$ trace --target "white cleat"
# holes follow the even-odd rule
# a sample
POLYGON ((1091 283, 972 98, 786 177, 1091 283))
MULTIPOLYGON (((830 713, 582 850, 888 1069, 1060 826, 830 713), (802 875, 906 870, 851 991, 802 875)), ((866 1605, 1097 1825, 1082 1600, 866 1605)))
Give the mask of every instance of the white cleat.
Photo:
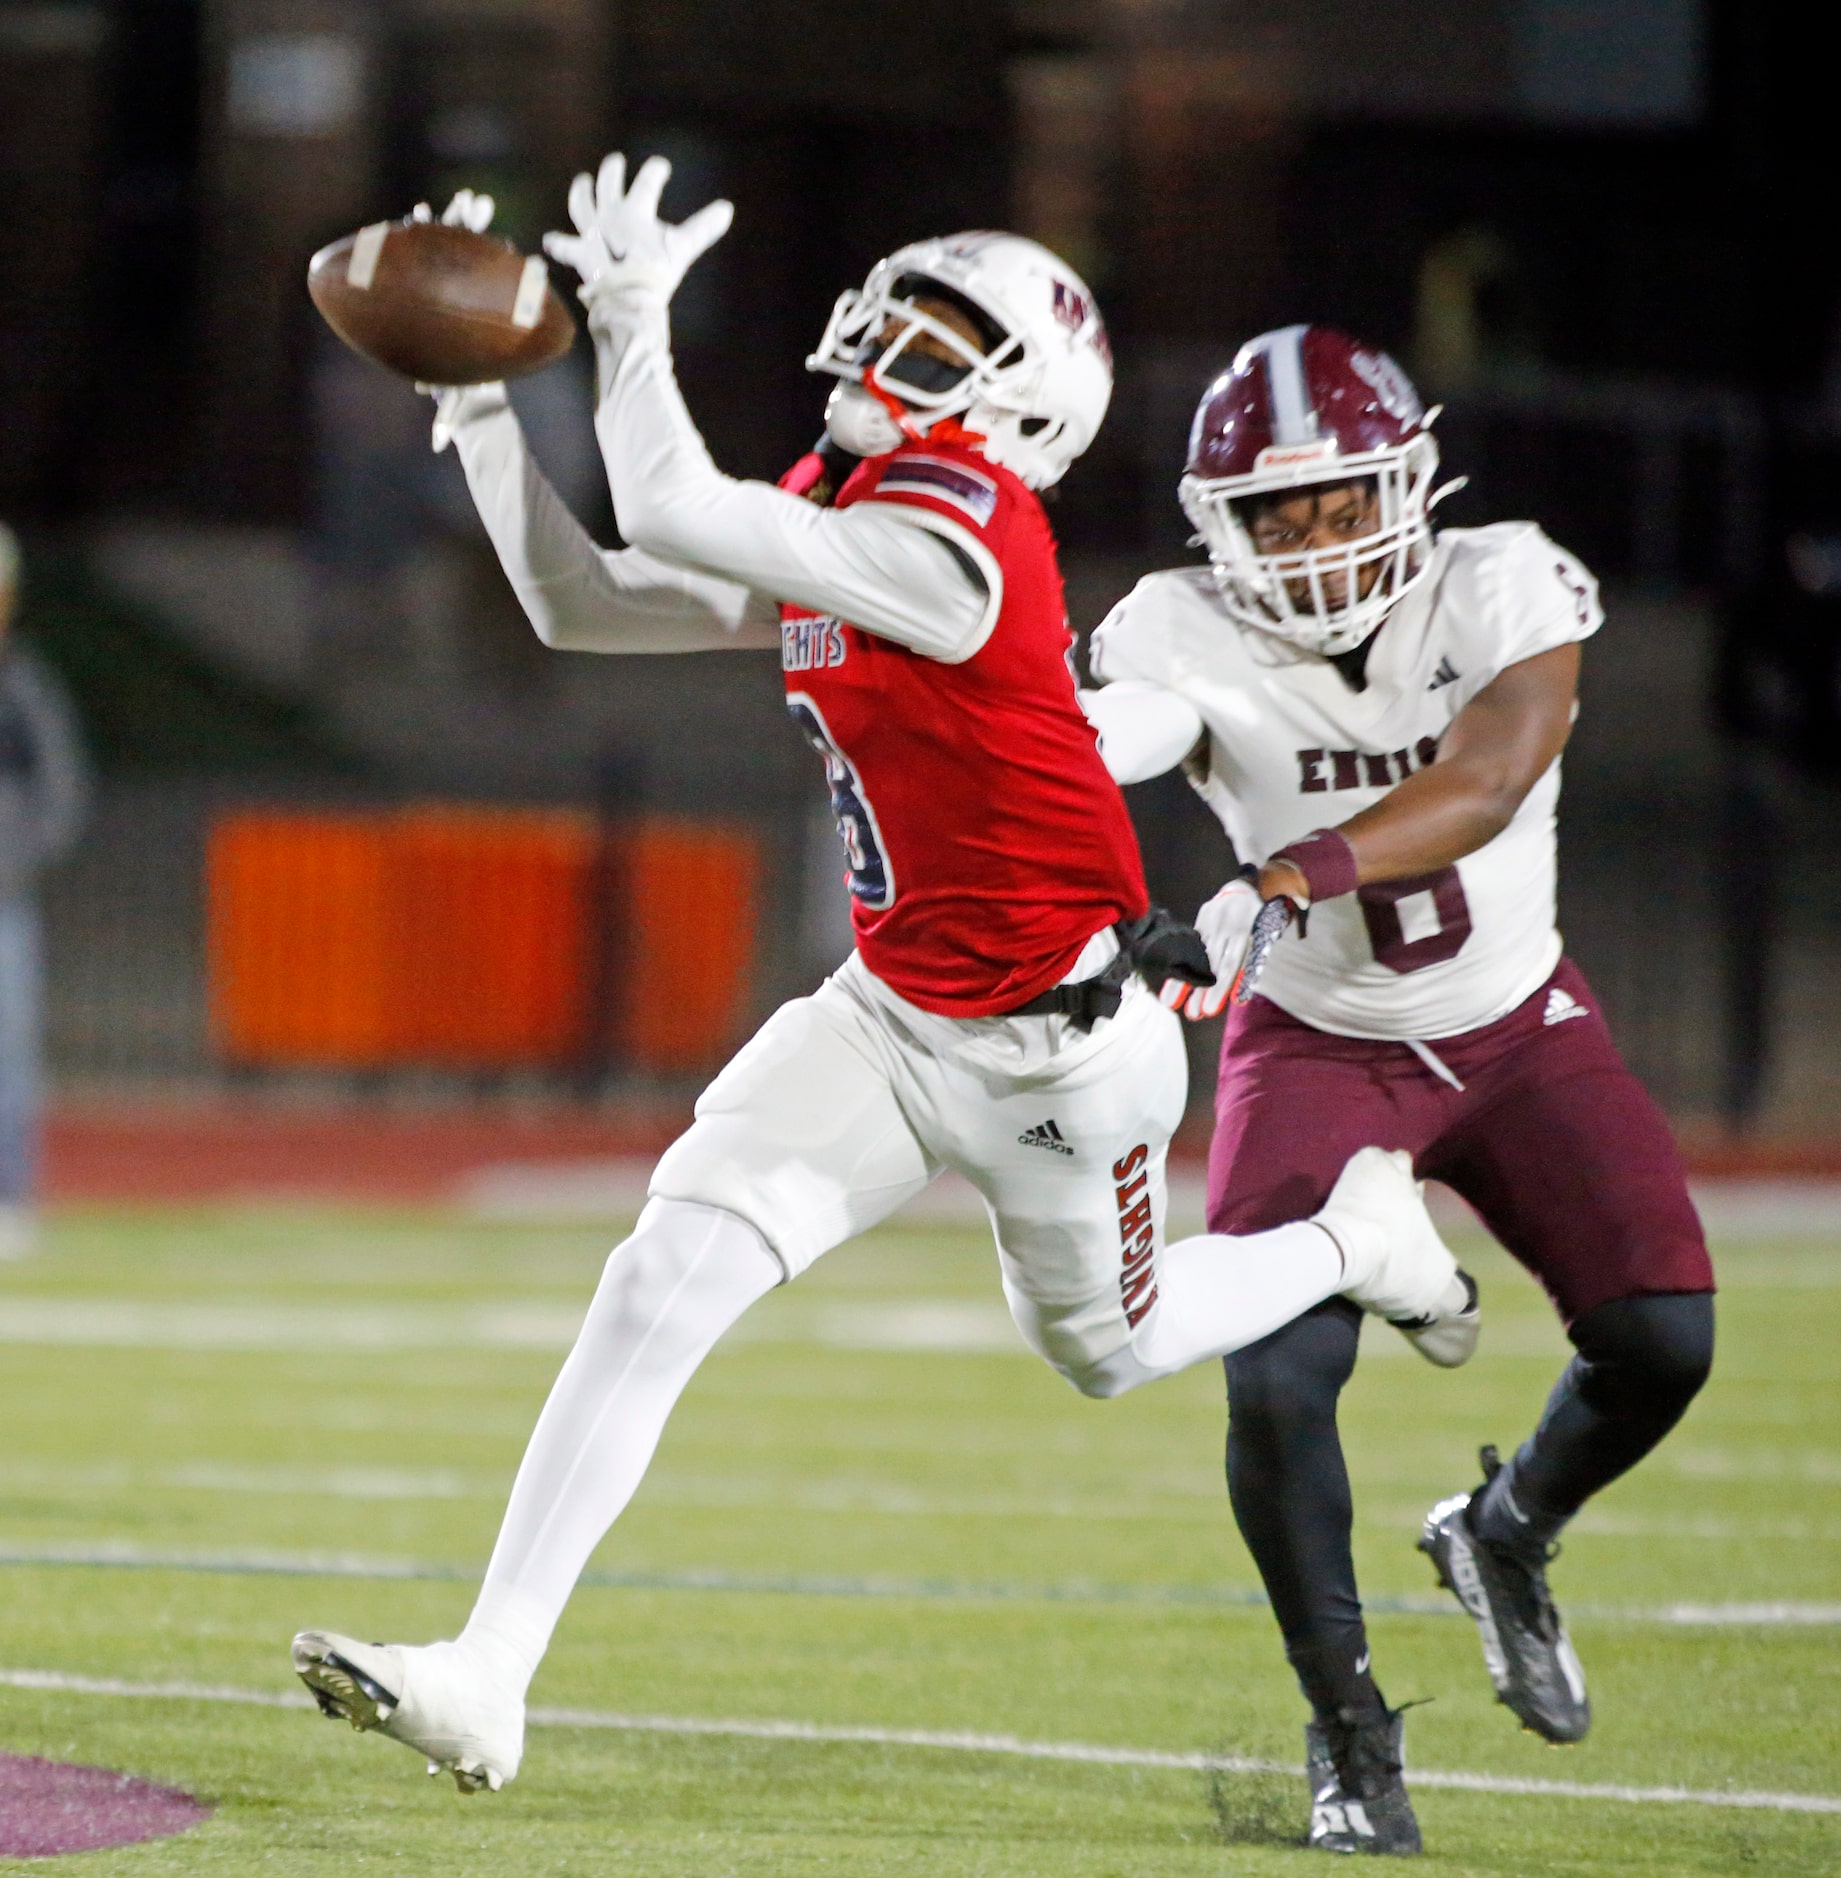
POLYGON ((1346 1262, 1343 1295, 1398 1327, 1427 1359, 1442 1367, 1458 1367, 1474 1353, 1481 1325, 1475 1282, 1460 1269, 1432 1223, 1408 1153, 1368 1147, 1352 1156, 1315 1220, 1337 1241, 1346 1262))
POLYGON ((366 1643, 339 1634, 308 1630, 293 1638, 292 1664, 326 1716, 348 1721, 355 1730, 381 1732, 426 1757, 429 1775, 450 1772, 460 1792, 496 1791, 517 1774, 523 1746, 524 1706, 521 1699, 495 1689, 466 1650, 452 1641, 421 1647, 366 1643))

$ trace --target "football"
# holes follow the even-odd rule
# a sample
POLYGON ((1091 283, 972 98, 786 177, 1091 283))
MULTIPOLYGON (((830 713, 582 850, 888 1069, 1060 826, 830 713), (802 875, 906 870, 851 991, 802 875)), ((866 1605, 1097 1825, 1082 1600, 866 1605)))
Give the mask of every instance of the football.
POLYGON ((547 264, 494 236, 433 221, 376 222, 317 251, 308 265, 308 289, 315 306, 340 338, 359 353, 409 379, 433 385, 475 384, 527 374, 554 362, 569 350, 577 331, 569 310, 549 282, 547 264))

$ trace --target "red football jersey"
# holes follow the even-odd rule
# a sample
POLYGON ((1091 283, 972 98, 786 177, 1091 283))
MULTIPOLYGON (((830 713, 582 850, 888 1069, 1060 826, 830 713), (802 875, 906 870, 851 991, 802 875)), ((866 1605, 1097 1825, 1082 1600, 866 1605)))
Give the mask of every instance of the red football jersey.
POLYGON ((789 606, 782 609, 782 657, 789 710, 822 756, 849 862, 847 877, 858 949, 870 970, 907 1000, 933 1013, 970 1018, 1010 1011, 1061 980, 1095 931, 1146 912, 1147 893, 1129 813, 1077 702, 1063 592, 1052 534, 1040 502, 1018 478, 966 446, 927 441, 860 464, 837 495, 839 509, 866 500, 900 503, 940 516, 984 545, 1002 570, 1002 607, 986 644, 962 664, 942 663, 841 621, 789 606))

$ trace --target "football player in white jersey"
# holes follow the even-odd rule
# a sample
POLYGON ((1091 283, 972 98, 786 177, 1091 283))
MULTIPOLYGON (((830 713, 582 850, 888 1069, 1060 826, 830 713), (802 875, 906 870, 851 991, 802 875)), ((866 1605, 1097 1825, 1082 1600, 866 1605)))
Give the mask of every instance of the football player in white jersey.
POLYGON ((698 1101, 695 1123, 661 1158, 634 1234, 616 1250, 529 1444, 475 1609, 459 1639, 411 1648, 309 1630, 295 1639, 294 1664, 327 1713, 404 1741, 471 1792, 512 1778, 522 1755, 525 1692, 581 1568, 637 1487, 675 1400, 715 1341, 752 1303, 955 1167, 986 1197, 1006 1295, 1025 1340, 1086 1394, 1110 1396, 1258 1337, 1327 1296, 1347 1294, 1399 1322, 1420 1344, 1470 1346, 1465 1282, 1432 1228, 1403 1159, 1357 1143, 1334 1198, 1248 1243, 1210 1235, 1163 1243, 1164 1156, 1186 1094, 1180 1027, 1143 978, 1210 974, 1195 934, 1149 913, 1129 818, 1076 700, 1053 540, 1038 497, 1092 441, 1110 394, 1110 360, 1091 294, 1067 266, 1032 241, 984 232, 912 244, 841 300, 812 366, 836 379, 826 426, 849 461, 805 459, 782 488, 725 477, 710 460, 675 385, 666 307, 687 266, 728 226, 726 203, 672 226, 656 212, 668 167, 655 158, 630 183, 617 156, 571 191, 575 232, 547 244, 580 273, 601 372, 597 427, 627 550, 600 552, 531 463, 502 386, 442 394, 437 408, 513 586, 546 643, 613 654, 778 645, 794 722, 819 746, 848 855, 857 952, 822 988, 780 1009, 698 1101))
MULTIPOLYGON (((1393 360, 1330 329, 1295 325, 1251 340, 1200 401, 1180 493, 1210 563, 1148 576, 1096 631, 1087 708, 1114 776, 1136 782, 1182 763, 1246 865, 1198 917, 1218 980, 1211 990, 1169 989, 1195 1019, 1224 1008, 1262 905, 1278 901, 1293 914, 1246 1001, 1228 1009, 1209 1174, 1209 1227, 1241 1233, 1315 1205, 1352 1142, 1381 1141, 1458 1191, 1550 1292, 1577 1350, 1534 1433, 1506 1466, 1484 1449, 1485 1484, 1433 1508, 1420 1543, 1478 1625, 1497 1696, 1550 1741, 1577 1741, 1590 1723, 1584 1680, 1545 1583, 1556 1534, 1583 1501, 1639 1460, 1673 1426, 1706 1376, 1712 1353, 1711 1267, 1668 1127, 1616 1053, 1594 998, 1555 930, 1555 812, 1583 642, 1602 620, 1593 578, 1530 522, 1433 532, 1438 457, 1429 414, 1393 360)), ((1417 1851, 1420 1841, 1400 1777, 1400 1723, 1373 1680, 1350 1551, 1350 1492, 1334 1417, 1356 1354, 1360 1314, 1334 1299, 1228 1359, 1230 1493, 1311 1709, 1312 1842, 1332 1851, 1417 1851)))

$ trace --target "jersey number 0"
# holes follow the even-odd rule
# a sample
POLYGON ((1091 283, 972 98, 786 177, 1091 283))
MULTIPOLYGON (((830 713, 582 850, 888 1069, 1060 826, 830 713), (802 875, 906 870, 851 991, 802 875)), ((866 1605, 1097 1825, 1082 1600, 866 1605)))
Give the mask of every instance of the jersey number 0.
POLYGON ((1408 974, 1451 959, 1461 950, 1473 930, 1470 911, 1456 866, 1449 866, 1427 875, 1362 886, 1357 892, 1375 961, 1398 974, 1408 974), (1417 896, 1428 896, 1437 926, 1425 931, 1421 908, 1414 908, 1413 925, 1423 928, 1409 939, 1400 904, 1417 896))

